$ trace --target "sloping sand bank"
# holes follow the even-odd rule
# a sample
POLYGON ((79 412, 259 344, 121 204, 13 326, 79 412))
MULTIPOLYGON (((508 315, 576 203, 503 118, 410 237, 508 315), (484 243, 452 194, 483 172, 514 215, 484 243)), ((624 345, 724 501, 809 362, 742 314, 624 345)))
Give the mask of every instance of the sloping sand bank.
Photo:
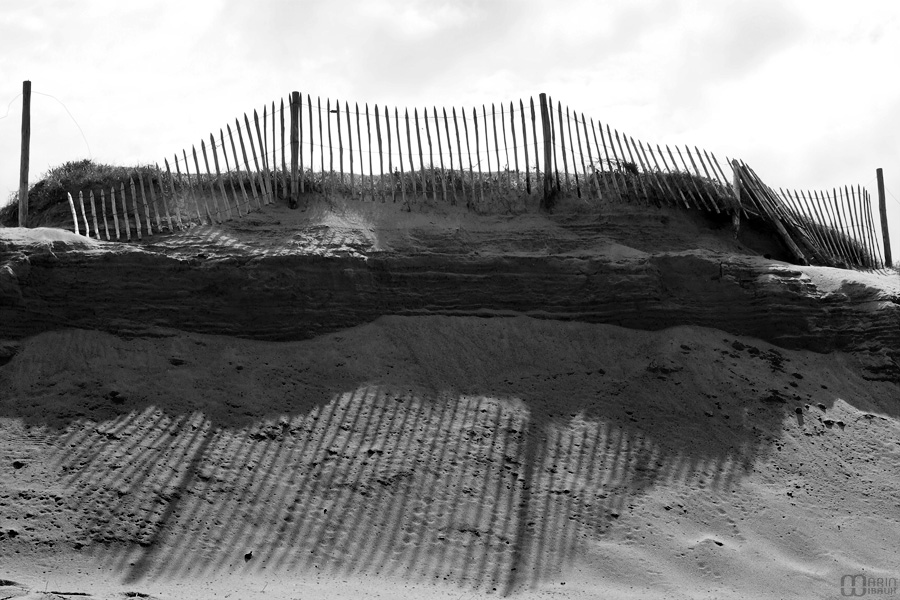
POLYGON ((184 333, 128 340, 95 331, 59 330, 27 338, 0 371, 0 576, 0 597, 60 598, 48 592, 86 593, 101 598, 294 598, 475 598, 490 593, 528 598, 840 598, 843 574, 898 577, 900 528, 900 387, 866 355, 784 350, 754 339, 693 326, 648 332, 610 326, 527 318, 382 317, 373 323, 304 341, 277 343, 184 333))

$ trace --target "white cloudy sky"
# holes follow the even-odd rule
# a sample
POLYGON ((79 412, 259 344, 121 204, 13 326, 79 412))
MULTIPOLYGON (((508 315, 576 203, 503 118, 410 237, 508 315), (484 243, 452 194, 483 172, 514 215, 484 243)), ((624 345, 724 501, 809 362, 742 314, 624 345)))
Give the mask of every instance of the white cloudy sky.
POLYGON ((0 0, 0 203, 18 188, 22 80, 33 81, 31 181, 51 166, 85 157, 118 164, 158 161, 202 139, 245 112, 297 90, 318 96, 393 106, 470 106, 515 100, 545 92, 576 110, 648 142, 698 145, 719 154, 743 158, 773 187, 820 189, 859 183, 875 194, 875 167, 885 168, 895 256, 900 246, 900 3, 895 0, 441 0, 181 0, 106 1, 0 0))

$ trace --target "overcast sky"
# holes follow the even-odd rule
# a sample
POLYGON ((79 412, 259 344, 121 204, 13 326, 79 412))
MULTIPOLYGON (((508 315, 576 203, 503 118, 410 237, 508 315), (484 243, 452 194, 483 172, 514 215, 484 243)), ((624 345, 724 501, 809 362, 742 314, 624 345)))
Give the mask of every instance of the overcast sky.
POLYGON ((52 166, 87 157, 119 165, 157 161, 190 146, 248 111, 283 97, 292 91, 374 105, 460 107, 514 101, 544 92, 575 110, 651 143, 696 145, 722 155, 742 158, 772 187, 822 189, 861 183, 875 196, 875 168, 885 168, 894 255, 900 254, 900 6, 896 0, 552 0, 260 0, 104 1, 0 0, 0 201, 18 188, 22 80, 32 80, 31 182, 52 166))

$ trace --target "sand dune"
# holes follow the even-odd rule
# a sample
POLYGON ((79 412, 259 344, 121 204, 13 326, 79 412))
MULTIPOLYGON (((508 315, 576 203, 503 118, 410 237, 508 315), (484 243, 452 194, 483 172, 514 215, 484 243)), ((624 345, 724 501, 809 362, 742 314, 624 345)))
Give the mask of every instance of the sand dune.
POLYGON ((90 330, 58 330, 28 338, 0 372, 0 553, 1 596, 50 599, 48 592, 84 592, 98 597, 211 598, 470 598, 484 594, 578 598, 839 598, 844 574, 897 577, 900 516, 898 386, 867 371, 865 356, 785 350, 754 339, 691 326, 649 333, 612 326, 516 318, 384 317, 370 324, 300 342, 275 343, 184 333, 155 338, 125 339, 90 330))

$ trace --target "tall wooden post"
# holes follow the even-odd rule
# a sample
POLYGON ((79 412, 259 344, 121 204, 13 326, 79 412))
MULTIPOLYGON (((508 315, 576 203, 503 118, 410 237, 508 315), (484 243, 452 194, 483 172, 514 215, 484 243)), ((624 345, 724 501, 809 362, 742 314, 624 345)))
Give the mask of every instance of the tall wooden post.
POLYGON ((877 180, 877 187, 879 199, 879 207, 882 229, 885 266, 889 268, 893 267, 888 224, 887 218, 883 170, 882 168, 877 168, 876 172, 877 180))
POLYGON ((552 146, 550 116, 546 93, 541 93, 539 97, 544 145, 543 195, 541 203, 541 209, 545 210, 549 210, 550 206, 550 199, 552 188, 552 146))
POLYGON ((31 85, 31 81, 23 81, 23 102, 22 125, 19 197, 19 227, 26 227, 28 208, 28 179, 30 144, 30 115, 31 85))

